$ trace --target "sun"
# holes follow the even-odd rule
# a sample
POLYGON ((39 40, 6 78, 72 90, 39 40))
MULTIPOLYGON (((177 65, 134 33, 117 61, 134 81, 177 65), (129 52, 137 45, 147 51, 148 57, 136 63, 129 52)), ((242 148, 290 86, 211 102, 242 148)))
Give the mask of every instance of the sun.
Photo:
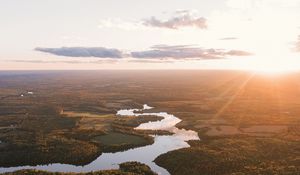
POLYGON ((248 66, 249 70, 250 70, 256 73, 270 75, 275 75, 284 74, 297 71, 300 71, 300 59, 298 59, 288 54, 284 54, 286 55, 274 56, 269 56, 259 57, 253 58, 250 62, 249 60, 248 66))
POLYGON ((259 66, 252 67, 252 71, 258 74, 271 75, 278 75, 285 74, 297 71, 298 70, 300 70, 294 66, 289 64, 285 64, 275 63, 270 62, 269 64, 262 64, 259 66))

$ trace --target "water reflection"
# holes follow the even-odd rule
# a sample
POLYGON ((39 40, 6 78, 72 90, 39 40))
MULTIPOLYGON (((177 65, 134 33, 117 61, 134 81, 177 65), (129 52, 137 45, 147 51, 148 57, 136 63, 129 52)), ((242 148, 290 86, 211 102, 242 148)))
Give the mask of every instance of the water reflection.
POLYGON ((144 110, 153 108, 145 104, 142 109, 126 109, 117 111, 117 116, 156 116, 163 117, 163 119, 159 121, 143 123, 134 129, 164 130, 171 132, 175 134, 170 135, 166 135, 154 136, 154 144, 132 149, 126 151, 113 153, 104 153, 95 160, 89 164, 84 166, 77 166, 66 164, 54 164, 34 166, 25 166, 5 168, 0 168, 0 172, 9 172, 18 170, 23 169, 27 169, 32 168, 42 170, 60 172, 84 172, 109 169, 114 169, 118 168, 118 164, 129 161, 137 161, 148 165, 151 169, 159 174, 164 175, 169 175, 168 171, 163 168, 158 166, 153 162, 156 157, 167 152, 181 148, 190 147, 186 141, 191 140, 199 140, 198 134, 192 130, 178 129, 175 125, 181 121, 180 119, 171 114, 165 112, 151 113, 144 112, 144 110))

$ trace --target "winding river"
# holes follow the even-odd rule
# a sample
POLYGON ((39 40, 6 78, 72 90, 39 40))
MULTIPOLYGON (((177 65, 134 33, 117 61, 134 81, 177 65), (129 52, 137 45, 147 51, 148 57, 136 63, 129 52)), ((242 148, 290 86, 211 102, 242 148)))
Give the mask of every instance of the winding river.
POLYGON ((146 111, 153 108, 145 104, 142 109, 125 109, 117 111, 117 116, 156 116, 163 117, 163 119, 159 121, 149 122, 140 124, 140 125, 134 129, 163 130, 171 132, 175 134, 169 135, 153 135, 154 139, 154 143, 153 144, 137 148, 130 149, 126 151, 119 152, 113 153, 103 153, 96 159, 92 162, 84 166, 78 166, 67 164, 62 164, 58 163, 45 165, 31 166, 26 166, 10 167, 6 168, 0 167, 0 173, 6 172, 10 172, 22 169, 34 169, 50 171, 55 172, 85 172, 118 168, 118 164, 129 161, 137 161, 143 163, 147 165, 154 171, 160 175, 169 175, 169 172, 165 169, 157 165, 153 162, 155 158, 162 154, 166 153, 170 151, 182 148, 189 147, 188 143, 185 141, 192 140, 199 140, 197 132, 190 130, 180 129, 174 126, 182 120, 173 115, 165 112, 148 112, 146 111))

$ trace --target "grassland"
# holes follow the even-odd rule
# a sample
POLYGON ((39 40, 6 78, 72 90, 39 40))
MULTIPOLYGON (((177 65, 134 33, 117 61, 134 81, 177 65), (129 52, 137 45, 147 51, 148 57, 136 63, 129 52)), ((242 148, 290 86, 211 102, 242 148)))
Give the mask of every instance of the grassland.
POLYGON ((118 109, 140 107, 145 103, 155 107, 154 111, 164 111, 173 114, 182 119, 178 127, 197 131, 202 140, 189 142, 191 147, 170 152, 159 157, 154 161, 175 175, 212 174, 220 175, 227 174, 300 174, 299 166, 300 154, 300 105, 299 101, 300 93, 300 73, 272 76, 253 74, 248 72, 228 71, 139 71, 85 71, 71 72, 36 72, 2 73, 0 77, 0 138, 3 142, 0 146, 0 155, 7 155, 0 160, 0 166, 27 164, 37 164, 49 162, 62 162, 76 164, 84 164, 92 160, 104 151, 114 151, 151 143, 151 138, 147 137, 148 132, 133 131, 133 127, 147 120, 159 120, 151 117, 143 118, 127 117, 117 118, 114 115, 118 109), (132 138, 132 145, 122 141, 116 144, 112 142, 107 142, 109 146, 104 146, 106 138, 114 138, 115 133, 120 136, 132 138), (37 160, 29 160, 26 156, 34 156, 37 160), (25 156, 17 158, 22 152, 26 152, 25 156), (26 91, 34 91, 33 95, 26 94, 26 91), (79 112, 80 116, 70 115, 79 112), (63 158, 57 155, 64 153, 63 158), (25 94, 21 99, 20 94, 25 94))

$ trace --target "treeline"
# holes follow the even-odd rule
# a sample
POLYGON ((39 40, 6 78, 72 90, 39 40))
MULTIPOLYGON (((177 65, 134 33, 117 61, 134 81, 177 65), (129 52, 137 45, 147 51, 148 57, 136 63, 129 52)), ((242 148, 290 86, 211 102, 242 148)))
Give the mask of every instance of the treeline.
POLYGON ((282 140, 278 138, 260 138, 248 137, 244 137, 233 137, 217 138, 199 141, 194 141, 190 142, 192 147, 173 151, 158 157, 155 161, 158 165, 166 168, 173 175, 251 175, 255 174, 270 175, 300 175, 300 146, 299 142, 293 141, 282 140))
POLYGON ((49 172, 37 170, 31 169, 33 170, 23 170, 7 173, 2 174, 5 175, 158 175, 152 171, 147 165, 137 162, 127 162, 125 163, 120 164, 120 168, 117 170, 107 170, 99 171, 84 173, 67 173, 53 172, 49 172))

